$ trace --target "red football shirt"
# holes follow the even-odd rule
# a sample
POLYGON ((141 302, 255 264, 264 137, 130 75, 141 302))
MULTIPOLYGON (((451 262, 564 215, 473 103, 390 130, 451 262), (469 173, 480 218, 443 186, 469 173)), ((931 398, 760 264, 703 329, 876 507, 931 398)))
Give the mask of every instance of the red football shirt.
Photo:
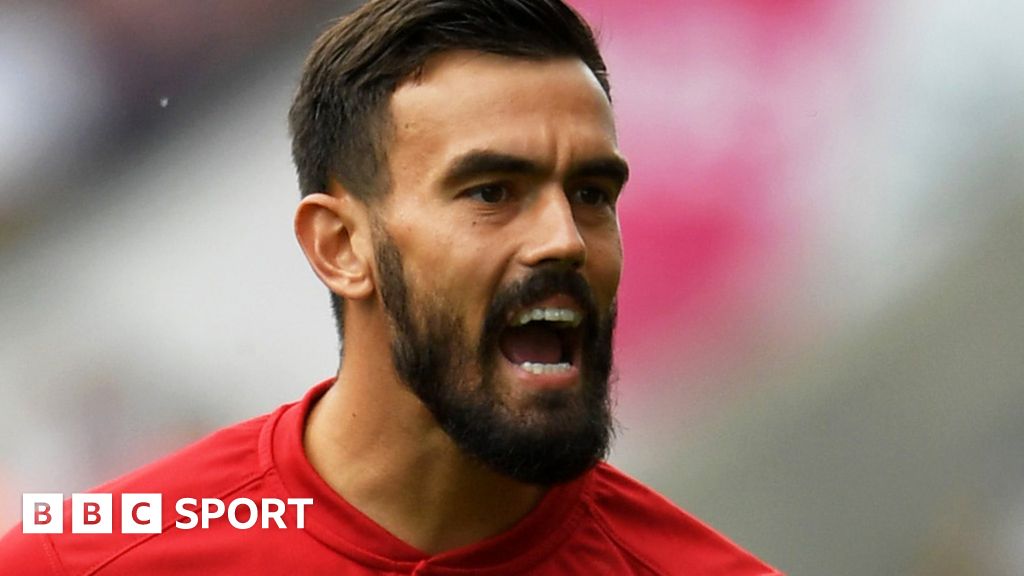
POLYGON ((23 534, 20 525, 0 540, 0 572, 5 574, 79 576, 214 574, 451 575, 564 575, 568 574, 659 575, 773 575, 777 572, 652 491, 605 463, 573 482, 552 488, 536 508, 507 532, 466 547, 431 556, 399 540, 334 493, 309 464, 302 448, 302 434, 309 409, 331 384, 330 380, 313 388, 301 402, 285 405, 273 413, 221 430, 179 452, 93 490, 114 495, 112 534, 71 534, 71 507, 65 502, 65 533, 55 535, 23 534), (186 519, 174 510, 180 498, 218 498, 227 503, 242 497, 259 503, 264 499, 312 498, 313 503, 303 508, 304 528, 298 528, 297 506, 288 506, 283 517, 285 529, 271 522, 268 527, 235 528, 225 516, 211 521, 208 528, 177 528, 176 521, 186 519), (121 534, 120 505, 121 493, 162 493, 163 531, 158 534, 121 534))

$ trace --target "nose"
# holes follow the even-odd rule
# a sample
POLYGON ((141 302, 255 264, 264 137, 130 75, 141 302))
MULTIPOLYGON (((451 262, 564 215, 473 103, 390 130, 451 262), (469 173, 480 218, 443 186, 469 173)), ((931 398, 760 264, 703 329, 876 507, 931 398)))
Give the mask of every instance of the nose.
POLYGON ((576 268, 582 267, 586 260, 587 252, 585 242, 581 234, 568 197, 561 189, 551 189, 541 194, 533 208, 534 216, 531 221, 527 244, 523 254, 524 263, 532 267, 545 264, 555 264, 566 265, 576 268))

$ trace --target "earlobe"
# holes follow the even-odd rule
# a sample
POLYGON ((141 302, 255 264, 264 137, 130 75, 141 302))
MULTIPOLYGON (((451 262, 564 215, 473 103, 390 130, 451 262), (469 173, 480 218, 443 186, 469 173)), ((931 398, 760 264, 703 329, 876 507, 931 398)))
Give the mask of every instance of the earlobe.
POLYGON ((296 211, 294 221, 295 234, 304 253, 315 273, 330 290, 348 300, 364 299, 373 293, 374 287, 370 261, 367 254, 368 230, 365 205, 332 182, 333 194, 311 194, 302 199, 296 211))

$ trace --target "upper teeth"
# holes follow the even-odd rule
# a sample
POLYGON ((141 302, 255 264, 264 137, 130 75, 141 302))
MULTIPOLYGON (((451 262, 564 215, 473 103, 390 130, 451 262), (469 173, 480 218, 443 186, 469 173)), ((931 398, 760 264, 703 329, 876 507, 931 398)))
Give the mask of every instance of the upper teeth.
POLYGON ((563 308, 534 308, 522 312, 514 319, 513 326, 521 326, 532 321, 542 321, 566 323, 574 327, 578 326, 582 319, 581 314, 574 310, 563 308))

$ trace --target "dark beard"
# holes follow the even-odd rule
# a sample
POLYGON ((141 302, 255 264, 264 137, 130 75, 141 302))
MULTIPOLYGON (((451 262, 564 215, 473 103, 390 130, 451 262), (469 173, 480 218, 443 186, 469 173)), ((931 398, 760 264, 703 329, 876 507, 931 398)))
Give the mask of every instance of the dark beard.
POLYGON ((489 307, 479 343, 475 347, 468 342, 460 317, 447 312, 441 303, 413 302, 404 276, 401 254, 381 225, 374 232, 381 298, 393 324, 392 356, 397 373, 426 406, 440 425, 461 450, 496 472, 527 484, 552 485, 579 477, 606 456, 613 430, 609 394, 615 314, 614 303, 600 320, 589 286, 578 272, 561 266, 541 269, 497 294, 489 307), (559 292, 573 296, 583 308, 581 386, 572 390, 539 390, 519 409, 508 407, 497 388, 495 363, 499 361, 498 339, 511 311, 559 292), (414 306, 422 313, 418 319, 413 314, 414 306))

